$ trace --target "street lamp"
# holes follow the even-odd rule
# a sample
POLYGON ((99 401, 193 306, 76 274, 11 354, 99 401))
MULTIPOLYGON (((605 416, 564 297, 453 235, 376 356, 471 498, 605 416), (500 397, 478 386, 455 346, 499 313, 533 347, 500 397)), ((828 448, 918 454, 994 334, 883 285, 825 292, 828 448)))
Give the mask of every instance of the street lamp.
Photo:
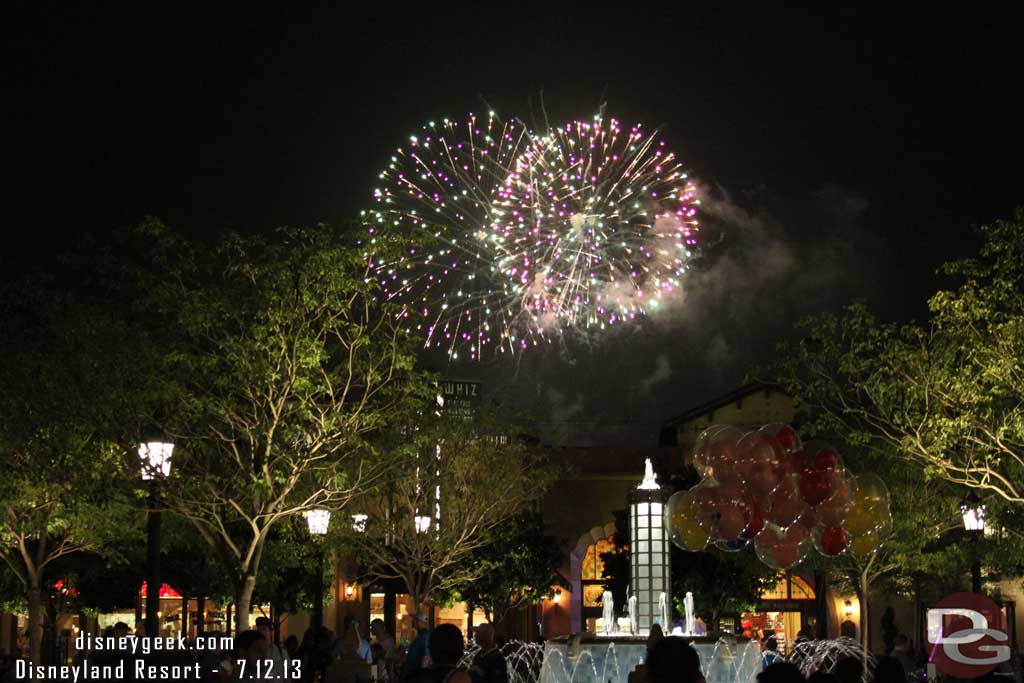
POLYGON ((323 536, 327 534, 331 512, 326 509, 313 509, 305 512, 305 516, 310 534, 317 536, 323 536))
POLYGON ((361 514, 353 514, 352 517, 353 522, 352 525, 353 530, 359 533, 364 533, 366 529, 366 525, 369 515, 360 513, 361 514))
MULTIPOLYGON (((313 622, 314 627, 318 628, 323 625, 323 594, 324 572, 324 559, 323 544, 318 541, 318 565, 319 569, 314 601, 313 622)), ((316 539, 321 539, 327 534, 331 513, 328 509, 312 509, 304 512, 310 534, 316 539)))
POLYGON ((160 588, 162 584, 159 570, 161 517, 159 509, 159 483, 171 473, 171 459, 174 447, 172 443, 157 441, 140 443, 138 450, 140 461, 142 479, 149 482, 149 509, 147 515, 147 587, 145 629, 146 636, 153 638, 159 636, 159 624, 160 588))
POLYGON ((979 540, 984 534, 985 528, 986 506, 972 489, 961 503, 960 507, 965 530, 971 537, 973 541, 974 560, 971 567, 972 589, 973 593, 981 593, 981 569, 978 546, 979 540))
POLYGON ((424 515, 416 515, 414 518, 416 533, 424 533, 429 530, 431 522, 431 517, 424 515))

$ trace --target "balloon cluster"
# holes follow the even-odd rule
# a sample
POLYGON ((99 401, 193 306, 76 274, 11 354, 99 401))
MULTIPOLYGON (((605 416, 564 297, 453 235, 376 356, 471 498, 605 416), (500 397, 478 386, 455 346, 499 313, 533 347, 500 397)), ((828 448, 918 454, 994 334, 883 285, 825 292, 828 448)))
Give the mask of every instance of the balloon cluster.
POLYGON ((702 433, 695 444, 693 462, 703 478, 692 489, 675 493, 665 506, 666 522, 673 543, 686 551, 702 551, 710 542, 723 551, 736 552, 753 545, 757 557, 767 565, 782 570, 793 567, 804 559, 813 545, 823 556, 834 557, 848 552, 863 560, 876 553, 892 525, 888 491, 883 481, 875 474, 849 475, 838 452, 829 445, 814 441, 803 443, 792 426, 775 423, 747 433, 733 426, 713 425, 702 433))

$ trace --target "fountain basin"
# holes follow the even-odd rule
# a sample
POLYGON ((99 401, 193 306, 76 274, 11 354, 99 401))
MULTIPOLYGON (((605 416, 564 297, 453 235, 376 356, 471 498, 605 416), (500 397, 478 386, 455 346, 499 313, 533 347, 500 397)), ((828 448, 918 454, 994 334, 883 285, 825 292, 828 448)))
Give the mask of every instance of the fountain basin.
MULTIPOLYGON (((556 639, 546 644, 538 683, 628 683, 628 675, 646 658, 646 639, 626 636, 610 636, 591 639, 585 636, 582 640, 556 639)), ((686 637, 697 652, 701 662, 701 669, 708 683, 756 683, 756 676, 761 670, 761 653, 757 642, 728 636, 718 637, 686 637)))

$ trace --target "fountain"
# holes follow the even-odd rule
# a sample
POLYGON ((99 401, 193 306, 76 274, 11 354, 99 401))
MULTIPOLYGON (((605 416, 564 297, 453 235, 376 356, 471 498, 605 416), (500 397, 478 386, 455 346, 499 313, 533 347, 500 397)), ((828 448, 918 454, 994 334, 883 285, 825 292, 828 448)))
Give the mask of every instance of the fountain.
MULTIPOLYGON (((654 624, 659 624, 666 635, 671 632, 671 584, 668 535, 664 520, 664 494, 657 482, 651 461, 647 459, 643 481, 629 495, 631 567, 631 580, 626 602, 628 618, 619 623, 615 618, 612 594, 606 590, 602 600, 602 618, 596 633, 587 633, 549 640, 545 645, 538 683, 628 683, 629 674, 645 659, 647 652, 646 638, 654 624)), ((686 638, 697 652, 707 683, 753 683, 761 669, 761 652, 756 642, 728 635, 712 636, 696 636, 692 593, 688 593, 684 602, 686 617, 686 638)))
MULTIPOLYGON (((603 639, 599 642, 561 639, 544 645, 514 640, 505 643, 500 649, 507 661, 508 683, 626 683, 630 672, 642 661, 646 651, 646 643, 637 638, 621 637, 611 641, 603 639)), ((708 683, 754 683, 761 668, 761 652, 756 642, 723 637, 690 639, 700 658, 702 671, 708 683)), ((863 653, 858 642, 847 637, 834 640, 810 641, 796 644, 787 659, 797 665, 806 677, 817 671, 831 672, 839 658, 851 656, 861 660, 863 653)), ((460 665, 467 669, 480 648, 470 640, 460 665)), ((868 657, 869 671, 874 669, 874 657, 868 657)))
MULTIPOLYGON (((619 636, 612 639, 605 638, 589 641, 576 638, 551 640, 545 646, 542 666, 540 670, 539 683, 628 683, 628 676, 646 657, 646 640, 639 637, 619 636)), ((757 642, 727 637, 688 638, 700 658, 702 671, 708 683, 754 683, 761 668, 761 653, 757 642)))
POLYGON ((870 653, 866 657, 863 648, 859 641, 846 637, 841 637, 836 639, 800 642, 795 644, 792 651, 788 656, 786 660, 797 666, 806 678, 817 672, 831 673, 840 659, 851 657, 861 661, 866 661, 869 674, 874 671, 875 659, 870 653))
MULTIPOLYGON (((544 645, 537 643, 533 643, 516 640, 512 640, 507 642, 499 648, 505 658, 508 683, 538 683, 544 657, 544 645)), ((461 667, 468 670, 480 648, 474 641, 470 640, 467 644, 464 654, 460 662, 461 667)))
POLYGON ((612 592, 608 590, 604 590, 602 597, 602 628, 604 635, 610 635, 618 631, 618 629, 614 614, 614 601, 612 592))
POLYGON ((630 595, 627 602, 628 606, 628 614, 630 629, 630 633, 634 634, 638 632, 638 623, 636 610, 637 604, 637 599, 635 595, 630 595))

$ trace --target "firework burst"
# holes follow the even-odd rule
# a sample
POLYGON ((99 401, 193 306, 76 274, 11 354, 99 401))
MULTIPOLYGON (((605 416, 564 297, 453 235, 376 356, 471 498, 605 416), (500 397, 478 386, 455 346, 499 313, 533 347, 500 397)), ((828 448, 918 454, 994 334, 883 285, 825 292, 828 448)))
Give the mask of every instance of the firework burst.
POLYGON ((407 145, 396 150, 387 169, 380 174, 381 186, 373 193, 378 207, 371 213, 373 234, 383 231, 410 237, 412 244, 400 258, 374 264, 380 281, 389 298, 405 302, 423 316, 417 327, 426 334, 427 346, 446 347, 450 356, 457 358, 459 348, 466 348, 471 358, 479 358, 482 348, 500 338, 508 324, 504 319, 506 297, 497 264, 502 257, 508 221, 498 204, 513 164, 528 140, 525 129, 515 122, 503 123, 492 113, 485 117, 470 116, 466 122, 447 120, 427 124, 420 135, 410 137, 407 145))
POLYGON ((695 188, 673 155, 654 134, 645 134, 637 124, 626 132, 614 118, 606 122, 599 118, 589 122, 575 121, 534 140, 517 159, 514 171, 509 177, 502 203, 518 221, 499 265, 506 278, 514 282, 518 309, 509 312, 513 326, 535 336, 566 329, 603 328, 650 312, 679 288, 688 264, 697 229, 695 188))
POLYGON ((574 122, 537 136, 518 122, 502 122, 493 115, 429 124, 394 154, 375 193, 376 209, 371 212, 371 242, 382 234, 411 239, 401 256, 372 264, 389 299, 401 301, 416 312, 428 346, 445 348, 451 358, 458 358, 460 350, 477 360, 488 345, 513 352, 567 331, 606 327, 648 313, 680 287, 697 231, 694 188, 665 144, 635 126, 625 132, 616 121, 574 122))

